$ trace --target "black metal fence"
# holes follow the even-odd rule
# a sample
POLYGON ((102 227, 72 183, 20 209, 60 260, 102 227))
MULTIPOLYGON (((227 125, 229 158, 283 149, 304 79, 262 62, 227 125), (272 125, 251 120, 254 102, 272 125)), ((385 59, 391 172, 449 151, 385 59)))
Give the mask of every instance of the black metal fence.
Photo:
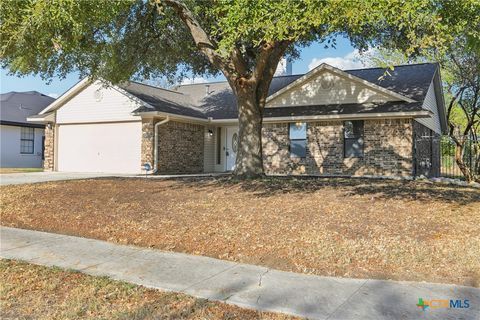
MULTIPOLYGON (((449 136, 443 136, 440 141, 440 175, 444 177, 459 178, 463 178, 463 175, 455 160, 455 144, 449 136)), ((471 139, 469 139, 465 142, 465 146, 463 154, 463 159, 466 166, 473 172, 477 175, 480 175, 480 141, 471 139)))

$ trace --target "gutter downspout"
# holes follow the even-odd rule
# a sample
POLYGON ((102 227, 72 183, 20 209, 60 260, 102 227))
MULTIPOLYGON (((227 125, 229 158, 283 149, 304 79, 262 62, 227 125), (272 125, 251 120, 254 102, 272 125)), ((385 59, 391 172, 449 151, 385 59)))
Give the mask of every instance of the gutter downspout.
POLYGON ((155 174, 158 170, 158 127, 161 125, 165 124, 170 121, 170 119, 168 115, 164 120, 161 121, 156 123, 154 127, 154 169, 153 174, 155 174))

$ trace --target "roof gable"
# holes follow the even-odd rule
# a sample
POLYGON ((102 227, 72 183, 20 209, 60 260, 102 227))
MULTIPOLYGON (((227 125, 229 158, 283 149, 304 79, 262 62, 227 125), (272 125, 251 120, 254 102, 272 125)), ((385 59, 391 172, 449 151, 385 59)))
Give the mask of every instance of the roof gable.
POLYGON ((59 108, 60 107, 67 101, 83 90, 85 87, 89 85, 92 81, 86 77, 78 82, 73 86, 70 88, 46 108, 39 112, 39 115, 45 114, 49 112, 53 111, 59 108))
POLYGON ((131 114, 133 111, 145 104, 129 96, 116 86, 106 86, 99 80, 90 82, 69 99, 62 104, 56 111, 56 122, 61 124, 72 123, 114 122, 121 121, 133 121, 141 119, 131 114))
POLYGON ((322 64, 308 73, 292 82, 271 95, 267 99, 267 107, 314 105, 342 104, 357 103, 396 101, 414 102, 414 100, 398 93, 384 88, 380 86, 326 64, 322 64))

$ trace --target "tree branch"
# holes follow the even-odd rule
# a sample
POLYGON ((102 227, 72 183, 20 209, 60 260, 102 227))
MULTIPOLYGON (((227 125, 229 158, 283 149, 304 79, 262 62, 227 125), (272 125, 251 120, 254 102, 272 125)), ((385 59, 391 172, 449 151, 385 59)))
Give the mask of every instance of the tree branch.
POLYGON ((196 45, 202 53, 204 53, 212 64, 223 72, 227 78, 235 73, 232 62, 222 56, 216 52, 217 47, 202 27, 193 14, 187 7, 187 6, 180 1, 176 0, 155 0, 155 4, 158 10, 161 11, 161 2, 173 9, 184 23, 189 30, 196 45))
POLYGON ((237 47, 235 47, 231 54, 231 59, 235 69, 239 74, 239 76, 244 77, 246 77, 248 72, 249 72, 247 64, 241 53, 240 49, 237 47))
POLYGON ((265 43, 260 47, 260 51, 257 57, 256 65, 253 76, 255 80, 261 80, 262 77, 265 76, 265 72, 266 68, 270 68, 273 63, 276 66, 290 43, 287 41, 281 41, 279 42, 269 43, 265 43), (278 55, 278 61, 276 58, 278 55))
POLYGON ((450 129, 449 136, 457 143, 456 139, 454 136, 454 132, 455 126, 451 119, 451 113, 454 105, 457 100, 463 93, 463 91, 467 88, 464 86, 462 86, 452 98, 447 109, 447 118, 450 129))
POLYGON ((265 44, 262 48, 258 58, 256 66, 254 72, 254 79, 258 81, 257 94, 259 101, 259 105, 263 108, 265 104, 271 82, 279 62, 284 55, 286 50, 291 43, 288 41, 281 41, 271 44, 265 44))

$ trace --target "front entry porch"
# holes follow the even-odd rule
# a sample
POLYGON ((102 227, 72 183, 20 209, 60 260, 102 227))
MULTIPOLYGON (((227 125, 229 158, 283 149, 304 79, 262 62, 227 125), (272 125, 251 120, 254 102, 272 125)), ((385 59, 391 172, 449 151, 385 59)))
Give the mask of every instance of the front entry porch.
POLYGON ((235 165, 238 147, 238 126, 230 125, 224 125, 220 126, 205 127, 204 163, 204 173, 220 173, 231 172, 235 169, 235 165))
POLYGON ((238 126, 231 123, 215 125, 203 123, 184 122, 177 119, 155 118, 144 119, 142 121, 142 157, 140 165, 143 171, 144 165, 148 163, 152 169, 149 173, 163 176, 192 175, 229 172, 234 171, 238 145, 238 126))

